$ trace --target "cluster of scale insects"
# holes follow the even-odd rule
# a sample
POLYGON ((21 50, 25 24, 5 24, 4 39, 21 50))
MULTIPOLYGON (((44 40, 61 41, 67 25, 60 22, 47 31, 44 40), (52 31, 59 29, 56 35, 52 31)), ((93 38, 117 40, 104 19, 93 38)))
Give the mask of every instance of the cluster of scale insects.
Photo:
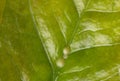
POLYGON ((68 46, 64 48, 63 51, 63 58, 61 58, 56 61, 56 65, 61 68, 64 66, 64 60, 67 59, 69 54, 70 54, 71 48, 68 46))

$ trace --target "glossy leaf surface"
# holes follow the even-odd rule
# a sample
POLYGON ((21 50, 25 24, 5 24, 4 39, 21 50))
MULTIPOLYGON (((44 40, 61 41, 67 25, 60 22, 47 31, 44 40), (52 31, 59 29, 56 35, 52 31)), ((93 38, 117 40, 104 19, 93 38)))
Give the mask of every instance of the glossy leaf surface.
POLYGON ((120 0, 23 0, 25 1, 17 0, 1 0, 0 3, 0 65, 0 81, 120 81, 120 54, 119 50, 120 48, 120 0))

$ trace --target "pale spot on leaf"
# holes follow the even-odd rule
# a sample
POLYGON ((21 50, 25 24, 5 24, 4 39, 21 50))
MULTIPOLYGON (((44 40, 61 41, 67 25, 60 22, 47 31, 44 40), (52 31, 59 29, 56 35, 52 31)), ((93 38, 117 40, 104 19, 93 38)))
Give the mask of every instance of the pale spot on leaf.
POLYGON ((61 58, 56 61, 56 65, 60 68, 62 68, 64 65, 64 59, 61 58))
POLYGON ((27 74, 23 71, 22 73, 22 77, 21 80, 24 81, 29 81, 29 78, 27 74))
POLYGON ((71 49, 68 45, 67 48, 66 46, 63 50, 63 54, 65 55, 68 55, 70 53, 71 49))
POLYGON ((103 44, 108 44, 112 43, 112 39, 107 35, 101 34, 96 34, 95 37, 95 43, 96 45, 103 44))
POLYGON ((85 7, 83 0, 74 0, 74 2, 77 8, 77 9, 79 16, 85 7))

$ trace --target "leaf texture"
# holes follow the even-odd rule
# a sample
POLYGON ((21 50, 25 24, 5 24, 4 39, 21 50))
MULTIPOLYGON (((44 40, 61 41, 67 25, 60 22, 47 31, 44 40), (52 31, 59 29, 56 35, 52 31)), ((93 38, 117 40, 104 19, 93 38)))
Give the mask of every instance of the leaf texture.
POLYGON ((0 61, 0 81, 120 81, 120 53, 119 51, 120 45, 120 0, 23 0, 25 1, 15 0, 10 1, 8 0, 1 0, 0 7, 0 56, 1 54, 0 61))

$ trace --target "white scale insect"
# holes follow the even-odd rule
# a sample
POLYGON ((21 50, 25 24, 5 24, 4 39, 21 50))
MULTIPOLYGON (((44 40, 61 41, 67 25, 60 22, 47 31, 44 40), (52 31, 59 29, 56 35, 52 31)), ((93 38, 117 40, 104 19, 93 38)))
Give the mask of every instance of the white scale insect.
POLYGON ((67 59, 68 57, 69 52, 70 54, 71 48, 68 46, 64 48, 63 52, 64 56, 63 54, 64 59, 67 59))
POLYGON ((59 68, 62 68, 64 65, 64 59, 61 58, 57 60, 56 63, 59 68))
POLYGON ((63 58, 61 58, 56 61, 56 65, 61 68, 64 66, 64 59, 67 59, 68 58, 68 54, 69 54, 71 50, 69 46, 68 46, 64 48, 63 51, 63 58))

